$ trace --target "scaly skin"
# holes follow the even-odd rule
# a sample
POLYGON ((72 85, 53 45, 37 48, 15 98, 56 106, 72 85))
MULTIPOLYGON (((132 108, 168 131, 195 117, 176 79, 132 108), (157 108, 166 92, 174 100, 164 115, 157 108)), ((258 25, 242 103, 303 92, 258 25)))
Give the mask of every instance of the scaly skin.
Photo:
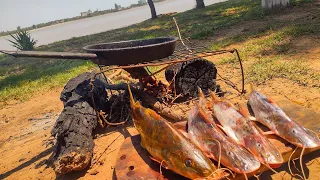
POLYGON ((141 144, 152 156, 155 160, 162 163, 167 168, 181 175, 191 179, 219 179, 220 175, 219 173, 215 173, 216 168, 213 164, 198 147, 191 142, 175 127, 152 110, 141 106, 139 102, 134 102, 129 85, 128 85, 130 96, 130 103, 135 126, 141 136, 141 144))
POLYGON ((224 132, 239 144, 243 146, 248 150, 256 157, 257 157, 262 164, 268 164, 272 167, 277 167, 283 163, 283 159, 280 152, 276 149, 273 145, 254 125, 254 124, 244 117, 245 116, 249 117, 242 111, 244 110, 237 111, 235 107, 230 103, 226 101, 221 100, 212 93, 211 94, 213 101, 213 110, 215 116, 223 127, 224 132))
POLYGON ((221 158, 221 164, 229 168, 237 173, 242 173, 246 174, 252 172, 256 170, 260 167, 260 163, 252 154, 242 147, 237 144, 223 133, 221 131, 214 123, 213 121, 208 118, 202 108, 196 105, 190 112, 188 122, 188 135, 189 139, 195 143, 201 149, 208 154, 209 157, 217 161, 221 158), (219 149, 221 146, 221 156, 219 153, 219 149))
POLYGON ((256 120, 268 127, 272 132, 286 140, 291 143, 299 147, 311 148, 320 147, 320 140, 311 132, 287 116, 285 112, 277 106, 275 102, 258 92, 253 90, 249 96, 249 103, 255 115, 256 120))

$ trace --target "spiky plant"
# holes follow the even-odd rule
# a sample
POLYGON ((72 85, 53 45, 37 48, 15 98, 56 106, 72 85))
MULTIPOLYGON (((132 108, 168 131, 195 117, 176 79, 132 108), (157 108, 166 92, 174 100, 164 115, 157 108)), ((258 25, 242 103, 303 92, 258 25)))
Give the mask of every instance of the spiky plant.
POLYGON ((14 39, 12 40, 7 40, 13 44, 10 44, 14 47, 18 48, 20 50, 34 50, 35 46, 35 45, 37 41, 32 38, 31 37, 29 32, 19 29, 16 34, 10 34, 10 36, 14 39))

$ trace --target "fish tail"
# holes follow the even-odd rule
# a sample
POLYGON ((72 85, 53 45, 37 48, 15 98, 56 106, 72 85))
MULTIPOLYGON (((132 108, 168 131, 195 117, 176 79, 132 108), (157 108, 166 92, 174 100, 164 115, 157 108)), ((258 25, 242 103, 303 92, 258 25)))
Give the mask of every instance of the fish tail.
POLYGON ((220 101, 219 97, 216 96, 215 93, 209 90, 211 98, 212 98, 214 104, 215 103, 216 103, 220 101))
POLYGON ((246 109, 246 105, 242 103, 239 103, 239 108, 238 112, 244 117, 248 119, 249 119, 250 115, 250 114, 247 108, 246 109))
POLYGON ((248 84, 250 85, 249 89, 249 93, 254 92, 252 91, 256 91, 255 90, 253 83, 248 84))
POLYGON ((204 96, 203 92, 200 87, 198 87, 199 99, 199 105, 201 108, 205 108, 206 102, 205 96, 204 96))
POLYGON ((128 85, 127 83, 128 86, 128 90, 130 98, 130 104, 131 108, 134 108, 135 106, 135 101, 132 94, 130 87, 129 83, 128 85))
POLYGON ((191 120, 195 118, 194 117, 199 113, 199 108, 196 106, 195 106, 189 111, 188 122, 193 121, 191 120))
POLYGON ((250 96, 255 90, 253 83, 249 83, 249 89, 248 93, 246 93, 244 97, 246 98, 244 99, 248 99, 246 100, 250 99, 250 96))

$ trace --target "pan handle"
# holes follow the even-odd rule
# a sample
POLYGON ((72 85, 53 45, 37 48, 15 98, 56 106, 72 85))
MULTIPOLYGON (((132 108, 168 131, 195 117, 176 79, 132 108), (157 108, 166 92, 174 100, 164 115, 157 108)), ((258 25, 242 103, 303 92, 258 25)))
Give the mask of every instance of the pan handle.
POLYGON ((65 59, 77 59, 90 60, 94 60, 98 59, 96 54, 90 53, 79 53, 61 52, 55 52, 37 51, 10 51, 0 50, 1 54, 2 53, 16 57, 27 57, 42 58, 46 58, 65 59))

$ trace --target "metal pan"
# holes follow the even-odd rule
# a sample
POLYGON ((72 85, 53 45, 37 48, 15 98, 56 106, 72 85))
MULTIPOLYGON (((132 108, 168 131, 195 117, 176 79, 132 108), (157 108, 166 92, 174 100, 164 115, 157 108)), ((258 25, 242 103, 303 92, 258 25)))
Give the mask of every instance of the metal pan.
POLYGON ((69 59, 79 59, 90 60, 99 65, 120 65, 118 66, 136 64, 148 62, 166 57, 172 55, 175 49, 176 43, 178 39, 177 37, 162 37, 160 38, 126 41, 107 43, 88 45, 83 48, 87 53, 56 52, 34 51, 0 51, 0 52, 17 57, 25 57, 46 58, 69 59))

